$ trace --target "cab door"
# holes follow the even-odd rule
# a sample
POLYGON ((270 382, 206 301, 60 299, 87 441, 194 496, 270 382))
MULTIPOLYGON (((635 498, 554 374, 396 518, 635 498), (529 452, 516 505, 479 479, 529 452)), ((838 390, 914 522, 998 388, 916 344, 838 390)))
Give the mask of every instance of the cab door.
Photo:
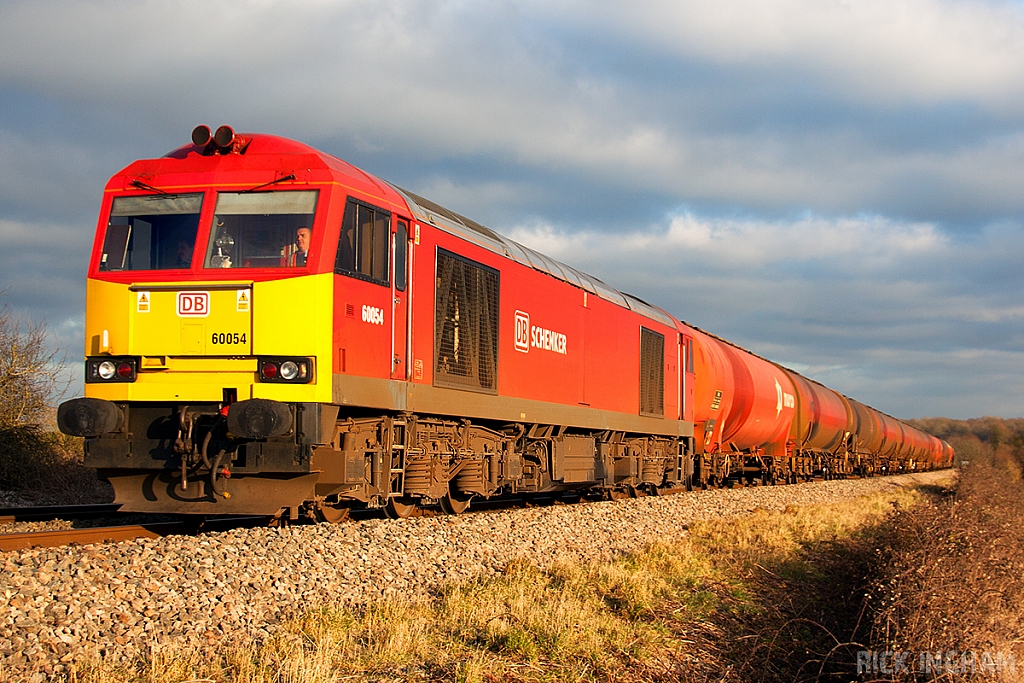
POLYGON ((679 347, 680 351, 679 376, 680 399, 679 404, 679 420, 692 421, 694 412, 694 379, 693 338, 687 335, 679 334, 679 347))
POLYGON ((391 282, 392 296, 392 360, 391 379, 396 380, 406 380, 410 378, 408 363, 409 335, 411 328, 409 318, 412 288, 410 279, 412 254, 409 238, 409 228, 410 222, 407 218, 396 216, 394 232, 392 236, 392 274, 391 282))

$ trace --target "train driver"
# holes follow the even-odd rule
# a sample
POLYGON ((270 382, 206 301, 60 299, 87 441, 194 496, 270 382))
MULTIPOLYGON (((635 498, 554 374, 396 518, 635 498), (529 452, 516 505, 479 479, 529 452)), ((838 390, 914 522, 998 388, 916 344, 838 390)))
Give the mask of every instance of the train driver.
POLYGON ((184 240, 178 242, 177 255, 177 259, 174 265, 175 268, 187 268, 191 267, 191 264, 193 248, 192 244, 184 240))
POLYGON ((296 241, 295 243, 296 249, 292 256, 290 265, 294 266, 303 267, 306 265, 307 257, 311 236, 311 232, 310 228, 303 226, 296 229, 296 241))

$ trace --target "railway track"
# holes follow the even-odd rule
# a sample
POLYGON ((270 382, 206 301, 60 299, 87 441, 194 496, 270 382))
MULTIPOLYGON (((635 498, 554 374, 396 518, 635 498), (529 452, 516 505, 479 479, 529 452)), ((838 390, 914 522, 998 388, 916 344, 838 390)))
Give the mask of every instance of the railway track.
POLYGON ((57 519, 80 520, 116 516, 121 504, 109 504, 23 507, 0 509, 0 524, 8 524, 17 522, 38 521, 48 521, 57 519))
POLYGON ((0 551, 10 551, 38 547, 56 547, 74 544, 87 544, 128 540, 139 538, 154 538, 175 533, 187 533, 187 526, 181 522, 162 522, 146 525, 132 525, 67 529, 0 534, 0 551))
POLYGON ((269 521, 267 517, 231 516, 204 518, 182 518, 169 520, 163 515, 152 515, 153 521, 138 521, 140 517, 147 517, 136 513, 120 513, 118 504, 49 506, 0 509, 0 524, 61 520, 71 521, 109 519, 110 524, 92 525, 78 528, 37 530, 7 533, 0 533, 0 553, 36 547, 58 547, 73 544, 87 544, 113 542, 143 538, 155 538, 171 535, 193 535, 200 532, 222 531, 234 528, 266 525, 269 521), (132 523, 117 523, 118 516, 132 520, 132 523))
MULTIPOLYGON (((270 517, 232 516, 166 520, 166 515, 153 515, 156 521, 130 524, 115 524, 118 517, 136 519, 147 516, 136 513, 120 513, 118 504, 98 505, 47 506, 0 509, 0 524, 34 521, 110 519, 114 524, 91 526, 79 528, 0 533, 0 552, 36 548, 124 541, 140 538, 155 538, 171 535, 194 535, 201 532, 223 531, 234 528, 269 525, 273 521, 270 517)), ((470 512, 481 512, 521 507, 544 506, 572 502, 574 497, 544 496, 529 500, 518 497, 476 501, 470 512)), ((386 517, 381 509, 361 509, 352 512, 351 521, 386 517)), ((440 508, 419 508, 414 516, 441 516, 445 514, 440 508)), ((302 519, 291 524, 307 524, 311 521, 302 519)))
MULTIPOLYGON (((56 547, 73 544, 90 544, 177 535, 194 535, 201 532, 225 531, 234 528, 270 525, 274 518, 250 516, 189 517, 167 520, 165 515, 152 515, 153 521, 138 523, 138 518, 148 516, 137 513, 120 513, 118 504, 49 506, 0 509, 0 524, 32 521, 109 519, 114 523, 120 516, 137 523, 99 525, 78 528, 7 533, 0 533, 0 553, 36 547, 56 547)), ((468 511, 479 512, 574 503, 581 498, 571 494, 538 495, 530 498, 514 497, 475 501, 468 511)), ((356 521, 385 517, 383 509, 354 509, 349 519, 356 521)), ((422 517, 441 516, 445 514, 439 507, 417 508, 413 516, 422 517)), ((658 491, 657 495, 671 495, 685 493, 685 488, 658 491)), ((309 524, 311 520, 301 519, 291 524, 309 524)), ((628 497, 624 492, 614 497, 628 497)))

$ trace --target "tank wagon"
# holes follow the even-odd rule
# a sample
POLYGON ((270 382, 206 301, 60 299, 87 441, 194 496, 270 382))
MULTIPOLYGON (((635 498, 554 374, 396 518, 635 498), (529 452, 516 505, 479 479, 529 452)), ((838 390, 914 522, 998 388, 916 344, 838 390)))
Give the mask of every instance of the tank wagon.
POLYGON ((950 465, 953 451, 945 443, 669 315, 664 311, 507 238, 461 215, 305 145, 280 137, 199 126, 188 143, 161 158, 136 161, 112 177, 105 189, 88 273, 85 342, 85 396, 60 405, 57 424, 66 433, 85 437, 85 462, 111 483, 124 510, 197 514, 266 514, 339 521, 354 506, 383 507, 392 518, 410 515, 417 506, 438 504, 449 513, 462 512, 475 497, 582 490, 610 497, 712 485, 926 469, 950 465))

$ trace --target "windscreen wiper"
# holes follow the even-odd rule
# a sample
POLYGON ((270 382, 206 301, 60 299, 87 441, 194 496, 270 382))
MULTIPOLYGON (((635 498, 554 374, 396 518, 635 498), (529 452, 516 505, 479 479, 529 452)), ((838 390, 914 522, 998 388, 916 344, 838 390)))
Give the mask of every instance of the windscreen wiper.
POLYGON ((137 188, 149 190, 166 196, 175 196, 175 195, 164 190, 148 184, 137 179, 132 181, 132 185, 137 188))
POLYGON ((282 182, 296 179, 295 174, 289 174, 289 175, 281 177, 267 183, 262 184, 246 190, 242 190, 239 194, 252 193, 269 186, 282 182))

